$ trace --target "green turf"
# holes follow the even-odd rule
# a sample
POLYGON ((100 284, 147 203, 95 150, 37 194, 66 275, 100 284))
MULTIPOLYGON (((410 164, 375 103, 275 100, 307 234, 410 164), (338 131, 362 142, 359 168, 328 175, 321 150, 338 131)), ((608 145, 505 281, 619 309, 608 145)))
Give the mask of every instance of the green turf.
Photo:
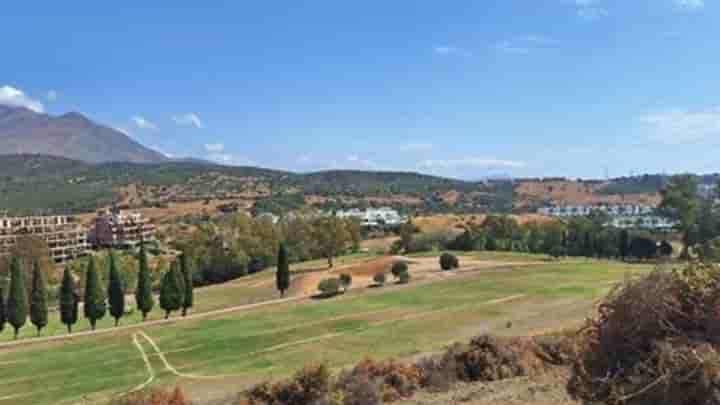
MULTIPOLYGON (((495 327, 520 316, 518 309, 537 303, 581 301, 598 298, 629 272, 647 271, 648 267, 596 261, 573 261, 515 268, 508 271, 487 271, 464 277, 453 277, 431 284, 418 284, 403 288, 386 288, 354 291, 343 297, 304 304, 282 304, 219 317, 145 328, 145 332, 155 340, 174 367, 185 373, 204 376, 233 374, 228 384, 239 387, 261 379, 287 376, 309 361, 323 361, 334 367, 350 364, 368 355, 383 357, 438 350, 468 330, 485 324, 495 327), (498 302, 492 301, 522 294, 518 301, 498 302)), ((131 331, 119 331, 116 335, 79 338, 73 341, 0 351, 0 404, 43 404, 70 403, 84 395, 91 399, 106 398, 112 393, 130 389, 146 379, 147 373, 138 351, 131 343, 131 331), (21 398, 3 398, 20 393, 28 395, 21 398)), ((167 372, 157 356, 151 356, 159 385, 183 381, 167 372)), ((142 344, 151 353, 149 343, 142 344)))
MULTIPOLYGON (((230 307, 256 303, 268 300, 280 298, 279 294, 275 289, 273 269, 268 269, 263 272, 248 276, 225 284, 195 289, 195 306, 191 312, 196 313, 206 312, 230 307)), ((66 328, 59 320, 58 312, 51 312, 49 316, 49 324, 42 332, 42 336, 62 335, 67 333, 66 328)), ((327 269, 327 260, 314 260, 291 265, 292 272, 301 273, 327 269)), ((357 253, 336 258, 336 266, 348 265, 371 259, 378 256, 372 254, 364 253, 357 253)), ((122 318, 121 325, 128 325, 141 323, 141 315, 135 311, 122 318)), ((36 337, 36 329, 28 322, 19 335, 21 339, 36 337)), ((97 323, 97 329, 113 328, 114 321, 108 314, 97 323)), ((149 315, 148 320, 162 319, 164 314, 159 307, 156 300, 156 305, 154 309, 149 315)), ((74 331, 84 331, 90 328, 88 322, 84 319, 80 319, 74 327, 74 331)), ((10 332, 0 333, 0 342, 14 339, 10 332)), ((132 303, 128 307, 135 307, 132 303)))

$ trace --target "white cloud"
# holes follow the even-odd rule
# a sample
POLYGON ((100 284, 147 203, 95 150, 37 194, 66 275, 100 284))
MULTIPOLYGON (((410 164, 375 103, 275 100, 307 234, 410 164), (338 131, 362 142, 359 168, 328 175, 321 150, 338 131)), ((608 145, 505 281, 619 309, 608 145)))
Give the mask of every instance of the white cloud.
POLYGON ((410 152, 425 151, 430 150, 433 148, 433 144, 426 142, 413 142, 400 146, 400 151, 410 152))
POLYGON ((641 117, 639 121, 647 126, 650 132, 650 138, 659 141, 672 144, 697 141, 720 135, 720 107, 716 107, 698 111, 679 110, 679 109, 647 114, 641 117))
POLYGON ((243 157, 236 156, 232 154, 228 153, 209 153, 205 158, 209 160, 223 165, 235 165, 258 166, 257 162, 243 157))
POLYGON ((196 113, 188 113, 181 115, 172 117, 173 121, 177 124, 181 126, 193 126, 200 129, 204 128, 204 124, 196 113))
POLYGON ((54 90, 49 90, 46 95, 46 99, 51 102, 56 101, 58 97, 58 92, 54 90))
POLYGON ((468 57, 469 56, 473 56, 471 52, 465 49, 457 47, 444 45, 442 46, 436 46, 432 49, 434 53, 440 55, 447 55, 451 56, 452 55, 468 57))
POLYGON ((606 9, 598 7, 581 7, 577 10, 577 14, 582 20, 593 21, 605 17, 609 15, 609 13, 606 9))
POLYGON ((115 130, 129 137, 132 137, 132 134, 127 129, 119 127, 116 127, 115 130))
POLYGON ((379 167, 374 161, 362 158, 357 155, 352 154, 347 156, 346 159, 353 167, 357 167, 365 169, 378 169, 379 167))
POLYGON ((167 158, 172 159, 174 159, 176 156, 163 150, 160 146, 156 145, 151 145, 150 148, 158 152, 167 158))
POLYGON ((3 105, 15 107, 23 107, 38 113, 44 112, 44 107, 42 103, 29 97, 23 91, 8 85, 0 87, 0 105, 3 105))
POLYGON ((156 130, 159 128, 155 124, 141 116, 134 116, 130 118, 135 124, 138 128, 142 129, 151 130, 156 130))
POLYGON ((443 160, 425 160, 420 163, 420 166, 428 169, 472 167, 493 168, 521 168, 527 166, 524 162, 504 160, 489 158, 477 158, 472 157, 468 158, 443 160))
POLYGON ((704 0, 673 0, 674 5, 677 10, 687 12, 696 12, 704 9, 705 5, 704 0))
POLYGON ((529 54, 532 50, 539 49, 549 48, 559 43, 558 41, 541 35, 527 35, 502 41, 495 44, 495 49, 502 52, 512 54, 521 54, 519 55, 529 54))
POLYGON ((204 147, 207 152, 212 153, 220 153, 224 151, 225 149, 225 145, 221 143, 215 143, 211 144, 205 144, 204 147))
POLYGON ((303 165, 305 165, 309 164, 313 162, 313 157, 307 154, 303 154, 303 155, 298 156, 297 160, 296 158, 296 163, 303 165))
POLYGON ((579 18, 587 21, 591 21, 599 19, 608 16, 609 12, 604 7, 600 6, 601 0, 573 0, 572 2, 576 9, 576 13, 579 18))

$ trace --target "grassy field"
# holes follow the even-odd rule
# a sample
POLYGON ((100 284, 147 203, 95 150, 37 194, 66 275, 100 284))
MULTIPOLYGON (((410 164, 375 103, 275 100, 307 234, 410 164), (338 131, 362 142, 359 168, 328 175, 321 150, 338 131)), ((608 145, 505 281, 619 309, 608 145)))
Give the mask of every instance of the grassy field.
MULTIPOLYGON (((200 313, 231 307, 255 303, 280 298, 274 283, 274 273, 271 269, 220 285, 199 288, 195 289, 195 306, 191 312, 200 313)), ((49 324, 42 332, 42 336, 62 335, 67 333, 66 328, 59 320, 57 311, 49 314, 49 324)), ((314 260, 292 265, 291 271, 301 273, 327 269, 327 260, 314 260)), ((336 265, 341 266, 360 262, 374 258, 375 254, 359 253, 336 258, 336 265)), ((141 317, 139 312, 134 312, 122 318, 121 325, 130 325, 140 323, 141 317)), ((36 336, 35 328, 28 322, 21 331, 20 338, 30 338, 36 336)), ((97 329, 112 328, 115 322, 109 314, 98 322, 97 329)), ((156 307, 149 315, 148 320, 162 319, 164 315, 163 311, 158 307, 156 298, 156 307)), ((80 319, 74 327, 74 331, 83 331, 89 329, 89 323, 84 319, 80 319)), ((0 334, 0 342, 13 340, 12 332, 6 331, 0 334)), ((134 307, 134 301, 130 300, 129 307, 134 307)), ((82 310, 80 314, 82 318, 82 310)))
MULTIPOLYGON (((138 344, 148 353, 156 384, 182 383, 196 397, 214 396, 237 390, 261 379, 285 377, 309 361, 323 361, 336 368, 355 362, 372 353, 373 357, 404 356, 437 350, 452 342, 488 331, 504 334, 523 334, 563 327, 582 319, 596 299, 629 273, 648 271, 649 267, 597 261, 570 261, 505 269, 493 269, 462 276, 446 276, 434 283, 353 291, 343 297, 300 304, 281 304, 216 317, 145 328, 144 332, 156 343, 175 372, 169 371, 148 340, 139 339, 138 344)), ((90 401, 101 400, 137 386, 147 380, 150 373, 132 339, 135 330, 123 330, 116 334, 77 338, 70 341, 37 344, 0 352, 0 405, 78 403, 85 397, 90 401)))

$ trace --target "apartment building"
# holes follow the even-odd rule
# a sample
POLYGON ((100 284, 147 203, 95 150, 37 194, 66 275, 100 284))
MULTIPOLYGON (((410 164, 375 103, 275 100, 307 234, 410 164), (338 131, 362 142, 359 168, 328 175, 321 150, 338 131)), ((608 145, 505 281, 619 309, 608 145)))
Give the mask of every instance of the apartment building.
POLYGON ((43 240, 47 243, 51 259, 58 264, 87 254, 89 247, 87 237, 88 229, 73 217, 69 216, 38 216, 18 217, 0 216, 0 256, 9 254, 19 238, 27 236, 36 237, 43 240))
POLYGON ((355 218, 359 220, 362 226, 367 227, 396 227, 408 222, 408 218, 399 214, 396 210, 389 207, 381 207, 379 208, 369 208, 363 211, 356 208, 338 211, 334 214, 340 218, 355 218))
POLYGON ((95 247, 107 248, 128 249, 136 247, 143 241, 147 242, 155 240, 156 227, 150 221, 139 213, 133 213, 125 212, 115 209, 99 211, 94 221, 90 234, 90 240, 95 247))

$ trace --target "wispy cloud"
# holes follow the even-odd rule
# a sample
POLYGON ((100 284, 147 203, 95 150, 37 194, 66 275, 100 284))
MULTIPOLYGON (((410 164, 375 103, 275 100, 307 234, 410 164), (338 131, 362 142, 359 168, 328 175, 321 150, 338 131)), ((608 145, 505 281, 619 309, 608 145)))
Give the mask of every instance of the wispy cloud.
POLYGON ((557 45, 559 41, 543 36, 537 35, 526 35, 501 41, 495 44, 494 48, 499 51, 506 53, 523 55, 531 53, 533 50, 549 48, 557 45))
POLYGON ((412 152, 425 151, 433 149, 434 144, 426 142, 412 142, 407 144, 400 146, 400 150, 406 152, 412 152))
POLYGON ((173 121, 178 125, 183 126, 192 126, 200 129, 204 128, 204 124, 200 118, 196 113, 188 113, 172 117, 173 121))
POLYGON ((684 12, 697 12, 703 10, 705 6, 704 0, 673 0, 674 5, 676 10, 684 12))
POLYGON ((54 90, 49 90, 46 95, 46 100, 50 102, 56 101, 58 97, 58 92, 54 90))
POLYGON ((131 132, 124 128, 120 127, 115 127, 114 129, 119 132, 125 135, 125 136, 132 137, 132 136, 131 132))
POLYGON ((380 166, 373 161, 368 159, 361 158, 360 156, 353 154, 346 156, 346 161, 350 163, 350 165, 356 168, 371 169, 378 169, 380 166))
POLYGON ((455 168, 470 167, 493 168, 521 168, 526 166, 525 162, 489 158, 469 157, 468 158, 441 160, 435 160, 431 159, 422 161, 419 166, 425 168, 431 169, 436 168, 455 168))
POLYGON ((219 153, 224 151, 226 146, 222 143, 213 143, 211 144, 205 144, 204 147, 207 152, 214 153, 219 153))
POLYGON ((44 107, 43 103, 28 96, 23 91, 11 86, 7 85, 0 87, 0 105, 16 107, 23 107, 38 113, 44 112, 44 107))
POLYGON ((579 18, 586 21, 593 21, 610 15, 607 9, 601 6, 601 0, 573 0, 573 3, 576 9, 576 13, 579 18))
POLYGON ((131 119, 138 128, 148 130, 156 130, 159 128, 154 123, 141 116, 136 115, 136 116, 131 117, 131 119))
POLYGON ((720 135, 720 107, 714 107, 705 110, 693 111, 676 109, 663 112, 650 113, 643 116, 638 119, 649 129, 649 137, 654 140, 671 144, 676 144, 699 141, 720 135))
POLYGON ((453 46, 444 45, 438 46, 433 47, 433 53, 440 55, 457 56, 461 56, 465 57, 472 56, 472 52, 466 49, 453 46))

